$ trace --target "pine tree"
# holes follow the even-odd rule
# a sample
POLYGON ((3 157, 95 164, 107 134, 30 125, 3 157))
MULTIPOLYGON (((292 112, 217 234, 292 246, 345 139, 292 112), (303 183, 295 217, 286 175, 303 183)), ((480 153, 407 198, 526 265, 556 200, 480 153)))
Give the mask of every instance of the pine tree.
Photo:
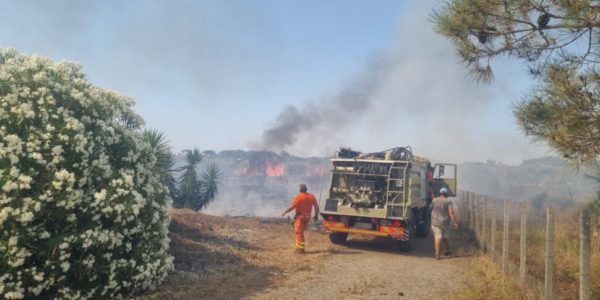
POLYGON ((493 75, 491 64, 498 57, 514 58, 529 65, 530 72, 537 84, 530 92, 523 96, 514 108, 514 113, 521 128, 525 134, 535 140, 544 141, 576 165, 594 169, 599 164, 600 148, 600 73, 596 65, 600 60, 600 1, 569 0, 565 1, 514 0, 510 1, 488 0, 452 0, 441 9, 433 12, 433 20, 436 31, 452 41, 460 58, 475 77, 484 82, 491 82, 493 75))

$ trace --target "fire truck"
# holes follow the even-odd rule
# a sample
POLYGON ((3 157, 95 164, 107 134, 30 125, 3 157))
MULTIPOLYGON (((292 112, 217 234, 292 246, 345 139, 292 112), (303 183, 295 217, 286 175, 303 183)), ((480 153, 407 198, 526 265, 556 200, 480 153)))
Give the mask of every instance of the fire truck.
POLYGON ((413 154, 410 147, 405 146, 374 153, 363 153, 347 148, 341 148, 332 160, 331 183, 328 196, 322 212, 323 224, 333 244, 343 244, 347 239, 349 234, 358 234, 393 238, 398 242, 402 250, 410 251, 416 236, 425 237, 429 234, 430 222, 430 205, 432 199, 442 187, 448 188, 448 197, 455 197, 457 185, 457 164, 437 163, 433 164, 428 160, 413 154))

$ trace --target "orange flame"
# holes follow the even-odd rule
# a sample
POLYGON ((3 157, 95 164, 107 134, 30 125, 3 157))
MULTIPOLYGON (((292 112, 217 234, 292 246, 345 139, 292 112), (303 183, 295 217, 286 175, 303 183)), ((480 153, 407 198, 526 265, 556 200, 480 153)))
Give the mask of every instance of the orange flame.
POLYGON ((265 174, 268 176, 272 176, 276 177, 285 175, 285 171, 286 169, 285 164, 281 163, 275 164, 277 163, 268 163, 266 167, 265 174))
POLYGON ((262 176, 277 177, 284 176, 286 171, 286 167, 284 163, 278 163, 268 162, 262 167, 256 168, 252 168, 245 166, 233 171, 234 176, 262 176))

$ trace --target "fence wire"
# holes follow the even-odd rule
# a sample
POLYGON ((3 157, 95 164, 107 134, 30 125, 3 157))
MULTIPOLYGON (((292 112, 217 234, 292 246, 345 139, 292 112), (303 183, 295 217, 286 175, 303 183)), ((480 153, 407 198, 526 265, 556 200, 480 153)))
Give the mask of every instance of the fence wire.
POLYGON ((459 219, 462 225, 472 229, 482 254, 490 256, 509 277, 521 282, 533 297, 550 299, 554 297, 568 299, 600 299, 600 217, 582 215, 582 207, 533 207, 524 203, 495 198, 466 191, 461 191, 457 202, 459 219), (520 223, 525 219, 525 227, 520 223), (552 229, 549 236, 548 228, 552 229))

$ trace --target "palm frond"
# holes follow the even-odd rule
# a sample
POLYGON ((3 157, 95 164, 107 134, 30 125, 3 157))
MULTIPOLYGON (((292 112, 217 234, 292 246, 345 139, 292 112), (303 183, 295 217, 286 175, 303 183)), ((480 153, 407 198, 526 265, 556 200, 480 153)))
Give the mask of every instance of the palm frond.
POLYGON ((220 176, 221 176, 219 168, 214 164, 210 164, 202 174, 200 180, 202 188, 202 195, 201 200, 198 206, 198 209, 202 209, 207 207, 215 199, 217 194, 218 194, 220 182, 220 176))

